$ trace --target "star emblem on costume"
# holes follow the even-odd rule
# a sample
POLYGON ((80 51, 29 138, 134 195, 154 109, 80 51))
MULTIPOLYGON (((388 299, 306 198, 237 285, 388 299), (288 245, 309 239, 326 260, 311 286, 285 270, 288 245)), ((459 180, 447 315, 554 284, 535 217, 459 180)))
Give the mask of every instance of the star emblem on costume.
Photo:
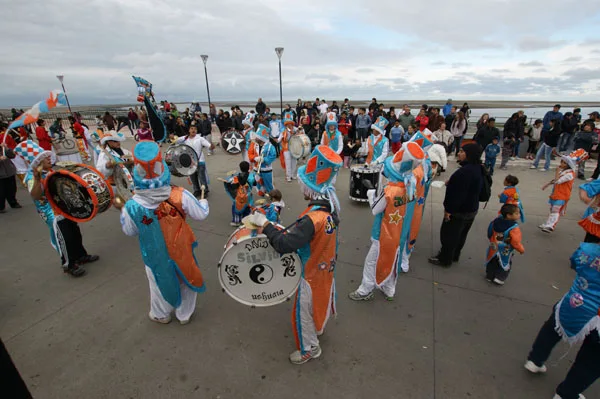
POLYGON ((389 223, 392 224, 398 225, 403 218, 402 214, 401 216, 398 209, 394 213, 390 214, 389 215, 389 219, 390 217, 389 223))
POLYGON ((227 148, 224 149, 228 152, 234 153, 238 153, 242 151, 240 145, 242 141, 234 135, 229 136, 231 137, 224 137, 223 139, 227 144, 227 148))
POLYGON ((578 259, 577 259, 580 264, 584 264, 588 263, 589 259, 589 256, 584 253, 583 253, 579 255, 578 259))
POLYGON ((355 192, 357 195, 360 195, 361 191, 360 189, 356 189, 355 192))
POLYGON ((426 198, 422 196, 418 198, 417 203, 419 205, 424 205, 425 199, 426 198))

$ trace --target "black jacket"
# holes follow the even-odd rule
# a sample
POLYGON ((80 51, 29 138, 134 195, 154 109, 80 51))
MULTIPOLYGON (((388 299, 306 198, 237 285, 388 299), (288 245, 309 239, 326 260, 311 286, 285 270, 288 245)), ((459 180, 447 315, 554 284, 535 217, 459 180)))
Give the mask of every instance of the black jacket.
POLYGON ((494 137, 500 137, 500 133, 498 129, 494 127, 492 128, 486 125, 484 125, 477 131, 473 139, 484 149, 491 143, 494 137))
POLYGON ((211 121, 208 119, 201 121, 200 130, 200 134, 203 138, 204 137, 211 134, 212 126, 211 121))
POLYGON ((468 213, 477 212, 479 205, 479 197, 483 182, 482 165, 479 163, 467 163, 463 162, 461 167, 455 171, 449 180, 446 189, 445 197, 443 202, 445 211, 451 214, 458 213, 468 213))
POLYGON ((559 138, 560 138, 561 133, 561 129, 559 127, 555 127, 550 130, 546 132, 545 132, 544 136, 543 141, 545 144, 551 147, 557 147, 559 138))
POLYGON ((263 114, 264 114, 266 110, 266 105, 264 102, 260 102, 256 104, 255 109, 258 115, 263 114))

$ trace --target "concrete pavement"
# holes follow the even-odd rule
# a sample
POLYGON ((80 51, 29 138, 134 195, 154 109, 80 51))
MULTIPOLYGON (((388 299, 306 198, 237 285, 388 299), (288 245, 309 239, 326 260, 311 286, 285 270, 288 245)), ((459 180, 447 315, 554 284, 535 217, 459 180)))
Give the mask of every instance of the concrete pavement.
MULTIPOLYGON (((17 194, 25 208, 0 215, 2 242, 0 256, 0 334, 35 398, 197 398, 226 399, 249 398, 457 398, 551 398, 556 385, 563 379, 578 349, 568 350, 567 344, 558 344, 549 362, 547 376, 533 376, 522 368, 532 341, 557 300, 568 290, 574 276, 567 260, 584 234, 576 223, 584 208, 574 192, 567 213, 552 236, 542 233, 535 227, 547 218, 547 194, 538 189, 552 174, 528 170, 522 162, 506 171, 519 177, 527 221, 522 227, 526 254, 515 256, 513 271, 504 287, 491 286, 484 278, 485 232, 499 208, 494 196, 501 191, 504 171, 496 170, 492 201, 478 214, 460 263, 447 270, 429 265, 426 260, 438 247, 444 189, 432 189, 416 251, 411 260, 411 272, 399 276, 396 300, 388 304, 380 294, 371 302, 353 303, 346 296, 360 284, 363 261, 368 249, 372 217, 367 206, 348 200, 348 170, 342 170, 336 187, 342 204, 339 261, 336 273, 338 317, 330 320, 322 340, 323 356, 302 366, 291 365, 286 357, 295 348, 290 324, 291 302, 269 308, 251 309, 222 294, 215 269, 230 232, 230 202, 216 178, 235 168, 240 158, 218 152, 207 160, 211 178, 210 217, 204 222, 191 222, 199 241, 198 256, 208 289, 198 297, 198 307, 190 325, 158 325, 148 320, 149 300, 148 287, 136 238, 125 237, 120 230, 117 212, 112 209, 81 226, 88 251, 101 255, 101 261, 87 266, 88 275, 76 280, 62 273, 56 253, 50 248, 48 232, 24 189, 17 194)), ((285 183, 281 167, 275 166, 275 178, 287 205, 282 215, 284 224, 291 224, 305 206, 296 183, 285 183)), ((599 383, 586 392, 588 398, 600 397, 599 383)), ((174 182, 189 187, 183 178, 174 182)))

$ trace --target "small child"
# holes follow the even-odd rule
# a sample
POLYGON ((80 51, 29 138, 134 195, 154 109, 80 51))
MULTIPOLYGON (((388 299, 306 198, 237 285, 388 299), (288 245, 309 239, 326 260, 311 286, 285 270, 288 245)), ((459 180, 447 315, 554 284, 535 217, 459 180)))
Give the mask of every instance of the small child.
POLYGON ((253 201, 252 194, 252 186, 256 186, 257 184, 254 173, 250 171, 250 164, 243 160, 239 165, 240 171, 228 177, 228 179, 221 179, 224 184, 226 192, 233 201, 232 208, 232 220, 230 224, 232 226, 240 226, 243 218, 250 214, 253 201))
POLYGON ((512 261, 512 256, 515 250, 521 254, 523 254, 525 250, 521 242, 522 238, 521 232, 516 221, 520 218, 520 212, 518 206, 511 204, 506 204, 501 207, 500 216, 491 222, 488 228, 488 238, 490 242, 487 253, 486 262, 486 279, 491 282, 503 286, 510 272, 512 261))
POLYGON ((493 176, 494 170, 496 164, 497 156, 502 150, 498 143, 499 139, 497 136, 492 139, 492 143, 488 144, 485 149, 485 161, 484 163, 489 172, 490 176, 493 176))
POLYGON ((522 204, 520 199, 520 195, 519 191, 517 187, 519 180, 516 176, 511 175, 507 175, 504 181, 505 186, 503 192, 498 195, 500 203, 504 204, 508 204, 515 205, 519 208, 520 215, 520 219, 521 223, 525 223, 525 218, 522 204))
POLYGON ((402 144, 402 140, 404 133, 404 128, 400 125, 400 121, 396 120, 393 126, 390 131, 390 138, 392 153, 395 154, 401 148, 402 144))
POLYGON ((342 153, 344 161, 343 168, 350 168, 351 161, 361 145, 353 143, 349 137, 344 136, 343 144, 344 142, 342 153))
POLYGON ((577 150, 568 155, 561 156, 561 162, 556 170, 554 179, 542 187, 543 190, 552 185, 553 186, 551 194, 549 198, 550 209, 550 213, 547 221, 538 227, 544 232, 549 233, 553 232, 561 216, 565 214, 567 204, 570 198, 575 177, 575 168, 579 162, 587 159, 587 153, 583 150, 577 150))
POLYGON ((402 143, 409 141, 412 136, 414 135, 417 130, 417 129, 416 125, 412 124, 409 124, 409 125, 406 132, 402 135, 402 143))
POLYGON ((516 140, 512 132, 505 132, 505 136, 503 141, 503 145, 501 153, 501 162, 500 169, 505 170, 507 169, 507 164, 509 160, 512 155, 516 144, 516 140))
POLYGON ((264 207, 265 213, 269 221, 273 223, 280 223, 281 221, 280 215, 285 205, 284 201, 282 199, 282 193, 277 189, 272 189, 268 194, 271 201, 269 205, 264 207))
POLYGON ((361 151, 363 144, 360 138, 357 138, 355 141, 354 148, 357 149, 353 152, 352 157, 356 163, 364 163, 366 158, 366 143, 363 151, 361 151))

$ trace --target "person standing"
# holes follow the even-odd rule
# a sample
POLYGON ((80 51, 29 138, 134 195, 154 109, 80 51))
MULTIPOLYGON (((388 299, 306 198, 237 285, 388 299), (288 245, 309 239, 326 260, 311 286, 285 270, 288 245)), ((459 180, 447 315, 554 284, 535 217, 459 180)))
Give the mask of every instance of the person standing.
POLYGON ((35 130, 36 137, 38 141, 39 146, 46 151, 52 151, 52 139, 48 132, 45 128, 45 120, 41 119, 38 119, 37 124, 38 125, 35 130))
POLYGON ((214 144, 210 143, 203 137, 197 134, 197 126, 193 123, 189 128, 189 134, 183 137, 179 137, 176 141, 176 143, 182 143, 187 145, 194 149, 198 159, 198 165, 197 169, 190 177, 194 191, 193 195, 199 198, 202 192, 201 187, 205 186, 205 194, 209 194, 209 180, 204 153, 203 149, 212 150, 214 149, 214 144))
POLYGON ((426 113, 426 110, 422 109, 421 108, 418 115, 415 120, 418 125, 419 129, 419 131, 424 131, 424 129, 426 129, 429 124, 429 118, 426 113))
POLYGON ((297 168, 297 159, 292 156, 289 150, 289 144, 292 137, 297 134, 297 129, 294 125, 293 113, 285 111, 284 114, 284 129, 279 138, 278 142, 281 142, 281 152, 280 156, 283 158, 282 165, 285 171, 287 182, 291 182, 292 179, 296 180, 297 168))
POLYGON ((272 172, 272 163, 278 156, 278 152, 274 145, 270 142, 270 135, 266 126, 262 124, 261 123, 253 134, 255 139, 262 143, 262 147, 260 150, 260 155, 256 156, 254 160, 258 165, 257 169, 259 170, 260 180, 259 182, 261 187, 258 193, 261 196, 269 192, 274 188, 272 172))
POLYGON ((113 116, 112 116, 107 110, 102 118, 102 121, 107 131, 115 130, 117 122, 113 116))
POLYGON ((454 138, 453 144, 453 148, 457 157, 460 150, 462 141, 466 127, 466 122, 465 115, 462 111, 459 111, 456 117, 453 121, 451 126, 450 131, 454 138))
POLYGON ((12 142, 11 144, 7 138, 6 142, 3 142, 3 136, 5 134, 5 128, 3 125, 2 129, 4 133, 0 135, 0 213, 6 213, 5 206, 7 201, 11 208, 16 209, 21 207, 16 198, 17 187, 16 178, 17 169, 12 161, 16 156, 16 155, 10 146, 15 147, 16 143, 10 138, 12 142))
POLYGON ((159 146, 155 142, 143 141, 137 144, 134 149, 135 164, 133 177, 136 190, 134 196, 123 205, 115 202, 114 206, 121 211, 120 219, 123 233, 129 236, 138 236, 141 251, 150 288, 150 320, 162 324, 170 323, 172 311, 183 326, 188 323, 195 310, 197 293, 205 291, 205 287, 202 274, 197 263, 193 250, 197 243, 192 229, 186 221, 187 216, 199 221, 205 220, 209 213, 209 206, 206 199, 197 200, 193 195, 183 188, 170 185, 170 172, 162 157, 159 146))
POLYGON ((366 108, 360 108, 358 112, 358 116, 356 118, 356 128, 357 134, 356 138, 358 138, 363 141, 367 139, 368 135, 369 128, 372 123, 370 117, 366 113, 366 108))
POLYGON ((528 143, 527 154, 526 159, 533 160, 535 155, 537 152, 537 146, 540 140, 543 124, 541 119, 537 119, 534 123, 529 129, 526 135, 528 138, 528 143))
POLYGON ((402 113, 400 113, 397 117, 397 118, 400 122, 401 125, 405 132, 407 132, 409 126, 415 123, 415 118, 411 113, 410 107, 406 104, 403 105, 402 113))
POLYGON ((481 156, 481 148, 475 143, 470 143, 459 149, 457 158, 461 167, 455 171, 446 184, 446 191, 443 204, 444 208, 444 216, 440 232, 441 248, 436 256, 429 258, 430 263, 444 267, 450 267, 453 262, 458 262, 469 232, 479 209, 479 199, 483 184, 483 167, 480 160, 481 156))
POLYGON ((255 107, 255 110, 257 114, 261 115, 265 113, 266 111, 266 105, 263 101, 262 98, 258 98, 258 101, 255 107))
POLYGON ((339 155, 341 154, 343 147, 343 137, 341 133, 338 129, 337 115, 333 112, 329 112, 326 117, 327 119, 325 127, 325 131, 322 136, 321 141, 321 145, 329 146, 333 151, 339 155))
POLYGON ((538 150, 534 161, 530 167, 530 169, 537 169, 542 156, 542 154, 545 158, 545 163, 543 171, 548 171, 550 167, 551 157, 553 152, 558 144, 558 141, 561 133, 560 128, 561 120, 557 118, 550 122, 550 129, 543 133, 543 142, 538 150))
POLYGON ((438 107, 434 107, 433 109, 432 107, 432 113, 429 119, 428 128, 431 132, 434 132, 438 130, 442 123, 445 123, 445 118, 441 115, 439 114, 440 110, 438 107))
POLYGON ((362 280, 359 287, 348 295, 352 301, 367 301, 373 298, 373 292, 375 288, 381 290, 388 301, 393 300, 399 271, 397 266, 402 258, 408 236, 402 232, 406 223, 410 227, 412 214, 408 214, 408 203, 416 200, 415 195, 417 182, 413 178, 413 170, 419 166, 425 159, 425 152, 416 142, 406 142, 394 156, 387 159, 384 164, 384 174, 389 180, 378 197, 375 189, 371 186, 367 194, 372 213, 375 217, 371 234, 371 246, 364 262, 362 280))
POLYGON ((563 117, 563 119, 561 122, 561 131, 562 133, 559 139, 558 148, 558 152, 567 152, 571 150, 572 145, 575 132, 578 126, 577 120, 571 112, 566 112, 563 117))
POLYGON ((100 140, 100 145, 102 146, 103 150, 99 152, 95 166, 98 171, 101 172, 108 183, 114 186, 115 185, 114 176, 114 171, 117 166, 121 164, 130 169, 133 165, 132 155, 130 151, 121 147, 121 142, 125 141, 125 138, 123 134, 112 131, 108 131, 100 140))
POLYGON ((560 104, 556 104, 553 108, 553 110, 547 112, 544 117, 543 120, 543 128, 544 132, 550 130, 551 126, 551 121, 558 119, 560 123, 561 121, 562 123, 563 115, 560 111, 561 106, 560 104))
POLYGON ((139 118, 136 112, 131 108, 129 108, 129 111, 127 116, 129 121, 129 128, 132 134, 135 134, 136 131, 139 123, 139 118))
POLYGON ((385 128, 387 127, 388 123, 387 119, 382 116, 380 116, 371 127, 373 132, 367 141, 367 154, 366 163, 370 165, 376 165, 383 164, 389 153, 389 140, 384 136, 385 128))
MULTIPOLYGON (((453 107, 452 103, 452 99, 448 99, 446 103, 443 108, 442 112, 444 117, 448 116, 450 114, 453 107)), ((432 131, 434 131, 433 129, 432 131)))
POLYGON ((292 363, 298 365, 319 357, 322 353, 318 336, 323 334, 328 318, 336 313, 335 300, 336 296, 334 274, 336 267, 338 250, 339 201, 331 183, 342 165, 342 158, 328 147, 320 145, 315 148, 305 165, 301 166, 298 172, 298 181, 304 194, 305 200, 310 201, 307 208, 300 216, 294 225, 284 231, 278 229, 269 222, 264 214, 256 212, 250 216, 250 220, 254 225, 259 226, 258 233, 264 233, 275 250, 282 254, 297 252, 302 264, 300 285, 296 293, 292 316, 292 321, 297 350, 290 354, 289 358, 292 363))

